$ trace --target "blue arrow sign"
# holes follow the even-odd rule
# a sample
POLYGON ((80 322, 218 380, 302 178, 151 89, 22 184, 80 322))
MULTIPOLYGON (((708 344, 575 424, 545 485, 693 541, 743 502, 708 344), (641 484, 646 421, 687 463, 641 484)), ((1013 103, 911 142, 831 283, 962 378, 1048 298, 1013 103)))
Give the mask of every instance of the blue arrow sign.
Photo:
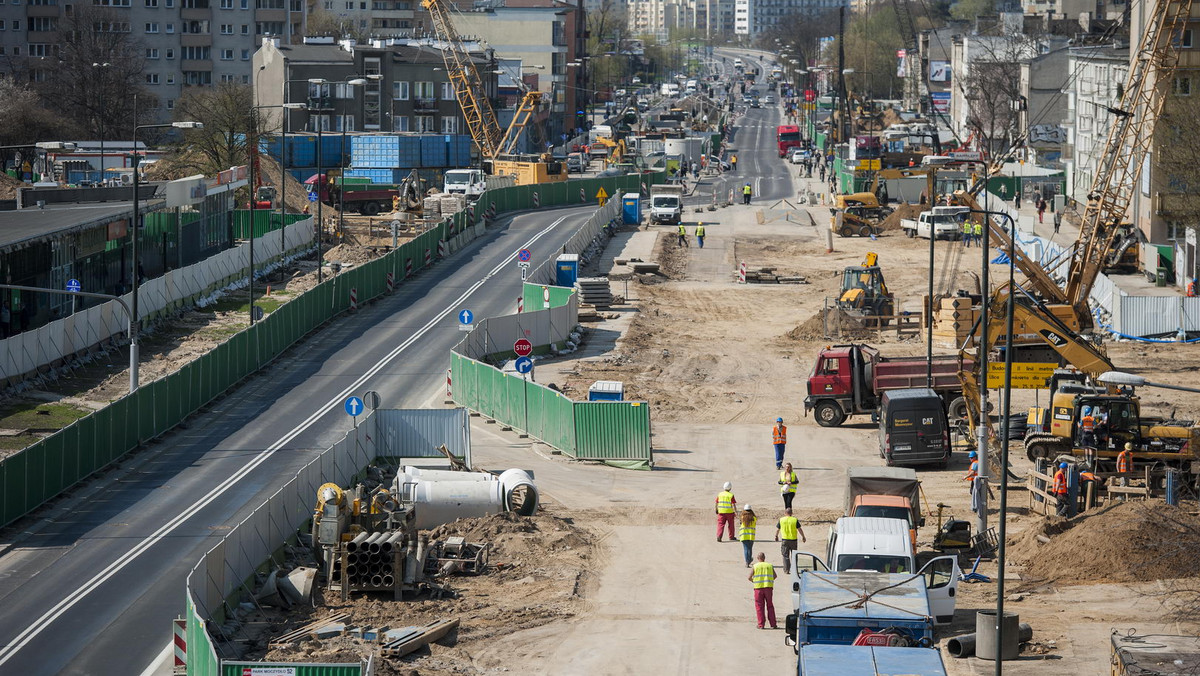
POLYGON ((461 324, 468 325, 473 322, 473 313, 469 310, 465 309, 461 310, 458 316, 461 324))
POLYGON ((308 201, 311 202, 315 202, 319 199, 317 193, 313 192, 309 192, 308 195, 308 201))
POLYGON ((531 358, 527 357, 518 357, 514 363, 514 367, 518 373, 525 374, 530 373, 533 368, 533 362, 531 358))
POLYGON ((531 252, 527 249, 522 249, 518 251, 518 260, 522 262, 527 262, 531 260, 531 252))
POLYGON ((82 289, 81 283, 75 279, 70 279, 66 284, 66 290, 70 292, 80 292, 82 289))
POLYGON ((364 404, 361 398, 355 396, 351 396, 345 400, 344 407, 347 414, 353 417, 356 417, 364 412, 364 404))

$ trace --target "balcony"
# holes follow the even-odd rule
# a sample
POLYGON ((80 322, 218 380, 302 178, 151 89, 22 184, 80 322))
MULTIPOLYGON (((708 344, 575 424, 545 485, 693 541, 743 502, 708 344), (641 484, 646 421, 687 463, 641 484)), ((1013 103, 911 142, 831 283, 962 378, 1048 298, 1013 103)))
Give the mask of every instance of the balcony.
POLYGON ((438 109, 438 101, 433 98, 417 98, 413 100, 413 106, 415 110, 424 110, 433 111, 438 109))

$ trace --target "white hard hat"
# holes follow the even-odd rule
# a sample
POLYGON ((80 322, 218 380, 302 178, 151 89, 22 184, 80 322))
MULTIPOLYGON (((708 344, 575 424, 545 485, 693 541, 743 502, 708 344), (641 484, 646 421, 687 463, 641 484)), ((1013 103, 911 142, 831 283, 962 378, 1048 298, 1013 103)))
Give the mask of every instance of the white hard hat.
POLYGON ((752 511, 752 506, 749 504, 745 504, 743 508, 744 511, 752 511))
POLYGON ((723 490, 727 491, 731 490, 732 486, 731 482, 726 481, 723 485, 723 490))

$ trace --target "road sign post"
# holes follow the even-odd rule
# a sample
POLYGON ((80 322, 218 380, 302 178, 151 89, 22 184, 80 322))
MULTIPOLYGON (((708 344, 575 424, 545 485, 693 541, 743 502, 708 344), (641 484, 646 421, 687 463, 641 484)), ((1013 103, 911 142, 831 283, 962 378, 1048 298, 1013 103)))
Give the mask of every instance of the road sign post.
POLYGON ((344 408, 347 414, 351 416, 354 422, 354 426, 357 427, 357 417, 363 413, 366 408, 362 399, 355 396, 351 396, 346 399, 344 403, 344 408))
POLYGON ((462 309, 458 315, 459 321, 459 330, 464 331, 470 331, 473 327, 473 312, 467 309, 462 309))
POLYGON ((514 342, 514 352, 520 357, 527 357, 532 353, 533 347, 532 343, 527 339, 521 338, 514 342))

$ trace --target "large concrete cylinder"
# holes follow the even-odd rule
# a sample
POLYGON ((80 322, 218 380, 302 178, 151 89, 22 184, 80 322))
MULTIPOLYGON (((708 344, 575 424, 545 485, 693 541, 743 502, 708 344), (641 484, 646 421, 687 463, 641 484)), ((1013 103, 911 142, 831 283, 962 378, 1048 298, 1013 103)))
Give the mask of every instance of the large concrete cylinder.
POLYGON ((416 529, 426 530, 462 518, 481 517, 505 511, 505 487, 498 481, 418 481, 413 488, 413 496, 416 529))
POLYGON ((1019 655, 1020 635, 1019 614, 1005 612, 1001 620, 1003 624, 1003 644, 997 651, 997 636, 996 611, 992 610, 977 611, 975 655, 981 659, 996 660, 999 653, 999 659, 1004 661, 1017 659, 1019 655))
POLYGON ((485 481, 494 480, 494 475, 486 472, 472 472, 424 469, 406 465, 403 469, 403 474, 408 476, 411 480, 432 481, 485 481))
POLYGON ((539 495, 532 478, 527 471, 516 469, 508 469, 499 476, 499 481, 504 487, 506 509, 524 516, 530 516, 536 513, 538 505, 539 495))

